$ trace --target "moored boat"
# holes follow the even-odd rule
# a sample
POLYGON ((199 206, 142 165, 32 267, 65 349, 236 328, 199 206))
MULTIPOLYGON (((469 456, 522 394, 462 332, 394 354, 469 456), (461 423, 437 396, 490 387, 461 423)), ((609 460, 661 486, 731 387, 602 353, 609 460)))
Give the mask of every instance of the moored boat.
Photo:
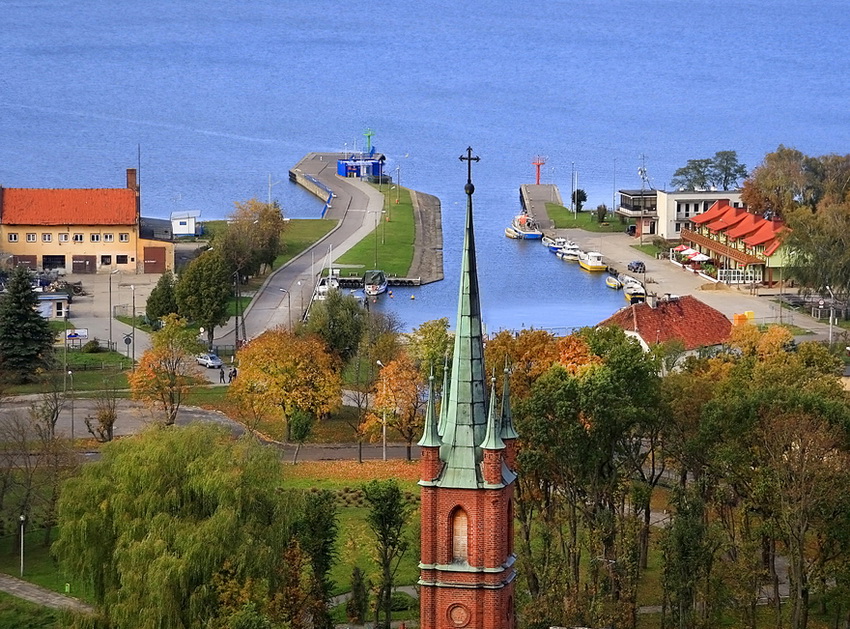
POLYGON ((587 271, 596 272, 606 271, 608 266, 604 264, 601 252, 592 251, 586 252, 581 251, 578 256, 578 261, 581 267, 587 271))
POLYGON ((641 303, 646 300, 646 293, 644 287, 638 282, 630 282, 623 284, 623 291, 625 299, 631 304, 641 303))
POLYGON ((521 234, 517 230, 512 227, 505 228, 505 233, 506 237, 513 239, 522 239, 521 234))
POLYGON ((339 290, 339 281, 337 277, 333 276, 324 276, 319 279, 314 291, 313 299, 319 301, 325 300, 331 290, 339 290))
POLYGON ((547 246, 550 252, 557 253, 561 249, 566 246, 570 243, 566 238, 562 237, 551 237, 544 235, 541 240, 544 245, 547 246))
POLYGON ((375 296, 385 292, 387 289, 388 283, 384 272, 380 270, 369 270, 364 275, 364 293, 369 296, 375 296))
POLYGON ((618 278, 609 275, 606 279, 605 282, 608 287, 617 290, 623 287, 622 282, 618 278))
POLYGON ((578 261, 581 251, 578 245, 573 242, 570 242, 555 253, 563 261, 578 261))
POLYGON ((530 239, 539 240, 543 238, 543 234, 533 217, 527 213, 523 213, 514 217, 511 224, 510 228, 506 229, 506 236, 518 239, 530 239), (508 234, 508 229, 512 229, 516 234, 515 236, 508 234))

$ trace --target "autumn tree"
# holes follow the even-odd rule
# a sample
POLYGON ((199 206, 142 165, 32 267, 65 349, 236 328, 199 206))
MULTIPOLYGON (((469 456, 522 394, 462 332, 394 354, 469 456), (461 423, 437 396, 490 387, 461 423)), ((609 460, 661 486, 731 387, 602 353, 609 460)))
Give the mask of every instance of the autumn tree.
POLYGON ((39 373, 52 365, 54 335, 45 319, 38 310, 38 298, 31 286, 31 273, 25 266, 18 266, 8 279, 5 293, 0 296, 0 380, 10 383, 32 382, 37 378, 39 373))
POLYGON ((812 210, 816 207, 819 199, 816 171, 816 160, 797 150, 780 145, 776 151, 767 154, 762 163, 753 170, 743 184, 742 199, 751 210, 761 212, 770 210, 782 217, 788 211, 799 206, 805 206, 812 210))
POLYGON ((203 326, 206 330, 208 346, 212 345, 215 327, 223 325, 229 320, 227 308, 231 293, 231 276, 220 253, 216 251, 207 251, 190 263, 178 280, 175 287, 175 294, 179 309, 180 315, 203 326))
POLYGON ((239 357, 240 372, 229 388, 228 396, 241 404, 248 398, 255 398, 268 408, 281 408, 287 436, 289 436, 289 419, 297 409, 319 418, 338 407, 341 401, 341 384, 337 361, 320 339, 314 336, 298 336, 280 327, 265 332, 242 348, 239 357))
POLYGON ((498 332, 485 346, 485 360, 488 373, 495 373, 497 378, 497 386, 501 386, 505 366, 509 365, 511 394, 513 399, 521 399, 529 396, 534 381, 550 368, 559 356, 557 339, 550 333, 543 330, 529 330, 523 329, 516 335, 509 331, 498 332))
POLYGON ((821 204, 816 213, 812 213, 807 207, 786 211, 785 217, 790 230, 785 234, 784 243, 790 255, 787 274, 802 286, 811 291, 828 297, 827 285, 839 299, 846 299, 850 294, 850 249, 846 245, 846 237, 850 229, 850 203, 840 204, 821 204))
POLYGON ((231 272, 238 272, 241 276, 256 275, 263 266, 271 266, 282 248, 281 239, 286 224, 280 207, 277 202, 265 203, 254 198, 247 201, 234 203, 234 211, 228 217, 227 228, 213 240, 213 246, 222 252, 231 272))
POLYGON ((423 382, 419 371, 407 354, 402 353, 399 357, 382 368, 375 386, 375 400, 369 419, 371 426, 380 427, 384 422, 399 433, 406 443, 406 457, 409 462, 412 458, 412 443, 421 435, 424 408, 427 401, 427 390, 423 382))
POLYGON ((252 603, 260 613, 254 615, 272 619, 271 603, 282 589, 280 568, 301 511, 301 496, 281 491, 281 469, 276 453, 250 438, 235 439, 221 428, 197 423, 179 431, 155 427, 137 436, 105 445, 100 459, 83 467, 81 473, 67 482, 59 502, 60 535, 53 549, 66 574, 83 583, 90 584, 94 603, 112 626, 151 629, 203 626, 231 628, 230 617, 252 603))
POLYGON ((188 328, 185 320, 173 314, 165 316, 163 328, 151 335, 152 347, 143 354, 138 366, 128 377, 133 397, 160 411, 166 425, 174 424, 180 407, 185 397, 200 376, 194 356, 203 349, 194 331, 188 328))

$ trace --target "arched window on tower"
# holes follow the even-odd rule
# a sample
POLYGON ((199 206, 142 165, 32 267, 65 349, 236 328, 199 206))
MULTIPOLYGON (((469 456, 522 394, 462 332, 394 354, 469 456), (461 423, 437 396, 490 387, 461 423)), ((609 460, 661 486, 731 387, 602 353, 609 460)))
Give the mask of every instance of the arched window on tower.
POLYGON ((453 512, 451 518, 451 522, 452 544, 451 551, 452 562, 468 562, 468 517, 466 512, 462 507, 457 507, 453 512))

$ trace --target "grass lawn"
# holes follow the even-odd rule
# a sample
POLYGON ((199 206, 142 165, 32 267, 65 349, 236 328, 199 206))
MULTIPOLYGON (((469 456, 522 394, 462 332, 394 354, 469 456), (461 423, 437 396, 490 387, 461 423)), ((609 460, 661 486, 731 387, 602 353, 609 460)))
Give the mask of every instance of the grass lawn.
POLYGON ((651 244, 634 244, 636 245, 631 245, 631 247, 653 258, 655 258, 663 249, 651 244))
POLYGON ((589 211, 578 212, 575 216, 572 211, 565 207, 554 203, 546 203, 546 210, 550 219, 554 222, 555 228, 561 229, 568 228, 577 228, 593 232, 624 232, 626 228, 627 223, 622 223, 619 216, 612 216, 610 213, 607 220, 602 222, 601 224, 597 222, 595 212, 589 211))
POLYGON ((57 629, 66 625, 59 622, 61 612, 40 606, 4 593, 0 593, 0 627, 19 629, 57 629))
MULTIPOLYGON (((98 369, 78 370, 68 366, 74 370, 73 379, 74 391, 78 393, 103 389, 105 378, 112 378, 117 389, 124 389, 128 388, 126 373, 122 371, 106 369, 98 369)), ((11 395, 18 395, 42 393, 49 389, 44 383, 33 383, 29 384, 10 386, 6 392, 11 395)), ((61 387, 64 380, 61 368, 53 374, 61 387)), ((70 390, 70 379, 67 385, 70 390)))
POLYGON ((395 197, 392 192, 385 194, 385 211, 384 220, 367 236, 347 252, 335 260, 336 264, 354 267, 349 269, 343 268, 341 274, 362 275, 365 270, 374 269, 382 269, 387 275, 403 277, 408 274, 413 260, 415 233, 413 210, 409 190, 402 187, 399 193, 399 203, 395 204, 395 197))

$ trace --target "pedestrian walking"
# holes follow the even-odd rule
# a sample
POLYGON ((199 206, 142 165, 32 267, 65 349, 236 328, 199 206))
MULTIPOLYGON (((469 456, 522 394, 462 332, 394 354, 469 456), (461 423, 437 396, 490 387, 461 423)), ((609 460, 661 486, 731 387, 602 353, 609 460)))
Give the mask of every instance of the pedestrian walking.
POLYGON ((232 371, 232 380, 236 379, 237 375, 237 369, 235 366, 232 371))
POLYGON ((234 375, 234 369, 230 369, 228 373, 228 383, 230 383, 233 381, 234 375))
POLYGON ((222 365, 220 368, 220 383, 225 383, 225 375, 224 370, 222 365))

